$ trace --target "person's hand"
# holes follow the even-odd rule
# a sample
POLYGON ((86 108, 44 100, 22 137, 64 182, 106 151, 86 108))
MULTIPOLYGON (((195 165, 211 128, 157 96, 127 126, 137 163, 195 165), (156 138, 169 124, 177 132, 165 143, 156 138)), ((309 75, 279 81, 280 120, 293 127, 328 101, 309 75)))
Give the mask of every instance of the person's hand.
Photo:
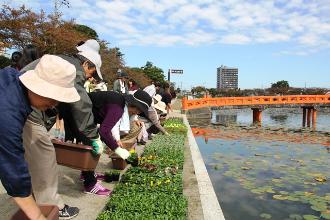
POLYGON ((129 151, 126 150, 126 149, 119 147, 118 146, 115 150, 115 153, 123 159, 126 160, 130 155, 129 151))
POLYGON ((123 144, 120 139, 119 141, 118 139, 117 143, 118 147, 123 147, 123 144))
POLYGON ((92 148, 93 146, 92 154, 95 156, 99 155, 103 152, 104 148, 104 144, 103 143, 100 139, 100 137, 99 137, 95 139, 90 140, 92 141, 92 148))
POLYGON ((137 126, 140 127, 141 127, 143 122, 138 120, 137 120, 135 121, 134 121, 137 126))

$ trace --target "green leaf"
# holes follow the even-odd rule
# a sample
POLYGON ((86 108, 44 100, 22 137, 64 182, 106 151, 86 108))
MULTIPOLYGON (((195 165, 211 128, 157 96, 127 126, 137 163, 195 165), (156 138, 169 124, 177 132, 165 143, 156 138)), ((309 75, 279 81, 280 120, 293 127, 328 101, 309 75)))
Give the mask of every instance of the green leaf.
POLYGON ((304 220, 319 220, 319 217, 312 215, 303 215, 304 220))
POLYGON ((290 214, 289 218, 293 220, 303 220, 303 217, 297 214, 290 214))
POLYGON ((273 217, 269 214, 267 213, 264 213, 260 214, 260 217, 264 219, 270 219, 273 217))

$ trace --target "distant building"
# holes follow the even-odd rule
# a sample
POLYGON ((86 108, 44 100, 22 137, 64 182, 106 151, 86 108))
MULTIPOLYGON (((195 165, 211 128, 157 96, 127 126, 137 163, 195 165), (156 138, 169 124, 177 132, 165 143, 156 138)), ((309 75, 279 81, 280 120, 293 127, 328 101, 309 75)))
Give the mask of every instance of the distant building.
POLYGON ((238 68, 234 68, 228 67, 221 65, 221 67, 218 67, 217 70, 217 89, 237 89, 238 87, 238 68))

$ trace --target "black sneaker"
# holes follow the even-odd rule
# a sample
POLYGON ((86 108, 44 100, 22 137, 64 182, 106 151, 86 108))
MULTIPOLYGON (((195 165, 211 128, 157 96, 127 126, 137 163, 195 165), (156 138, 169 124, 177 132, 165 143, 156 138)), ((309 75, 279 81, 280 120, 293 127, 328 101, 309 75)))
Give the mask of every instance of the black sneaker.
POLYGON ((80 210, 76 207, 71 207, 67 205, 65 205, 64 208, 59 210, 59 219, 69 219, 73 218, 78 215, 79 211, 80 210))

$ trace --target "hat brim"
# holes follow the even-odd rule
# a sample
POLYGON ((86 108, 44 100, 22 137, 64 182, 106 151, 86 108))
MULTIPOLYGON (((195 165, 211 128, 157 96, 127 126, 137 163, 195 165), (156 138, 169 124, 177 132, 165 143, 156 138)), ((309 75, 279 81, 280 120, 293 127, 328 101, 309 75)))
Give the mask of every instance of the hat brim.
POLYGON ((143 112, 144 116, 148 117, 148 107, 144 104, 136 100, 133 96, 134 95, 127 95, 125 98, 128 104, 131 105, 132 105, 138 108, 141 112, 142 114, 143 112))
POLYGON ((157 109, 158 110, 159 110, 163 113, 167 113, 166 108, 160 105, 159 106, 160 102, 158 102, 158 103, 153 105, 153 107, 157 109))
POLYGON ((102 81, 103 79, 100 68, 99 66, 95 65, 96 67, 96 71, 98 76, 102 81))
POLYGON ((74 87, 70 88, 61 87, 50 83, 38 77, 34 70, 30 70, 22 74, 19 78, 21 82, 22 82, 24 86, 33 92, 43 97, 50 98, 56 100, 60 102, 70 103, 75 102, 80 100, 80 97, 77 91, 74 87))
POLYGON ((80 52, 86 50, 90 50, 90 48, 88 45, 87 47, 85 43, 81 45, 76 47, 76 49, 80 52))

